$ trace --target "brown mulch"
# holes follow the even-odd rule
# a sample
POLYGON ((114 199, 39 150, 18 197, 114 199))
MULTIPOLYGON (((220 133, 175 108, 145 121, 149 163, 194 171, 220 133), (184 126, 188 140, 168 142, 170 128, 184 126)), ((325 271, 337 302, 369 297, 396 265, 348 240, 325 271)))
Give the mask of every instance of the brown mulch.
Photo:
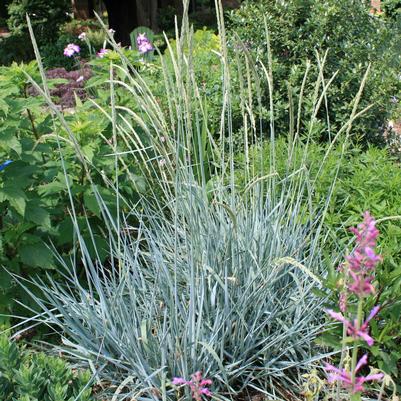
MULTIPOLYGON (((75 107, 75 96, 82 100, 87 99, 87 92, 84 88, 85 81, 87 81, 92 75, 91 69, 88 64, 83 64, 80 69, 72 71, 68 71, 64 68, 57 68, 46 71, 46 77, 50 79, 55 79, 59 78, 64 79, 68 82, 55 85, 50 91, 51 96, 55 97, 55 103, 61 107, 61 109, 67 109, 75 107)), ((29 94, 36 97, 38 94, 34 87, 29 89, 29 94)))

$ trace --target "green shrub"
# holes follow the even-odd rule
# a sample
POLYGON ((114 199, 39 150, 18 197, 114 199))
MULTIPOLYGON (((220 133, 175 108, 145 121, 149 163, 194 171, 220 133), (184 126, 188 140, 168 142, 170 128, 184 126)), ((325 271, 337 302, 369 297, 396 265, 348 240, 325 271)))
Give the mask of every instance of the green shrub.
POLYGON ((45 0, 13 0, 8 6, 8 16, 7 23, 11 36, 1 40, 0 53, 0 64, 9 65, 14 61, 18 62, 23 61, 29 61, 34 58, 33 47, 31 46, 26 19, 26 13, 30 16, 33 29, 37 40, 40 47, 44 46, 48 46, 57 40, 59 27, 69 18, 68 13, 71 7, 71 2, 67 0, 58 0, 50 2, 45 0))
POLYGON ((396 20, 400 18, 401 18, 401 1, 399 0, 384 0, 382 6, 383 9, 385 13, 385 15, 396 20))
MULTIPOLYGON (((223 67, 220 53, 221 49, 220 40, 219 36, 213 31, 203 28, 194 32, 190 46, 186 43, 183 47, 183 51, 186 57, 191 56, 188 62, 193 68, 192 75, 185 76, 184 79, 188 80, 195 79, 198 85, 197 92, 193 97, 199 96, 203 102, 203 106, 207 113, 207 123, 208 127, 214 136, 218 138, 219 123, 222 110, 221 106, 222 84, 222 73, 223 67)), ((166 108, 168 107, 168 94, 165 89, 160 83, 163 78, 163 64, 169 71, 169 73, 174 74, 174 67, 171 60, 173 54, 176 58, 176 40, 172 38, 169 42, 171 47, 172 55, 168 47, 162 56, 153 61, 158 71, 154 74, 148 74, 144 73, 152 90, 160 100, 162 105, 166 108)), ((240 96, 232 98, 233 119, 237 120, 241 114, 239 105, 240 101, 240 96)), ((236 89, 238 86, 235 67, 231 63, 231 83, 236 89)))
POLYGON ((19 346, 4 335, 0 335, 0 400, 5 401, 72 401, 76 399, 83 401, 93 400, 91 386, 88 386, 91 376, 89 372, 79 371, 74 373, 66 362, 59 358, 48 356, 42 353, 29 352, 26 348, 19 346))
POLYGON ((7 22, 9 30, 13 34, 27 34, 27 41, 29 38, 26 17, 27 13, 30 17, 32 26, 37 42, 41 45, 54 41, 55 37, 55 32, 57 32, 60 25, 68 19, 68 13, 72 4, 67 0, 57 0, 50 2, 43 0, 13 0, 8 7, 8 11, 9 17, 7 22))
POLYGON ((6 37, 0 39, 0 65, 10 65, 13 61, 31 60, 33 57, 33 48, 31 44, 28 40, 26 35, 20 34, 16 34, 6 37))
MULTIPOLYGON (((352 235, 346 228, 356 225, 363 211, 368 210, 379 220, 378 227, 381 233, 379 240, 379 248, 384 260, 377 268, 378 295, 368 301, 367 311, 377 302, 381 305, 380 320, 383 324, 373 323, 372 333, 377 343, 370 349, 373 354, 372 363, 395 377, 400 377, 401 347, 401 324, 399 317, 401 310, 401 250, 399 245, 401 241, 401 222, 400 218, 385 220, 389 216, 401 216, 401 166, 388 155, 386 150, 370 147, 364 151, 357 147, 350 148, 343 154, 343 144, 338 145, 329 155, 324 167, 319 173, 326 150, 326 146, 311 143, 308 148, 304 145, 295 147, 294 165, 290 168, 300 168, 304 163, 307 167, 311 178, 315 183, 314 203, 317 205, 326 199, 327 192, 338 173, 338 180, 334 188, 327 214, 324 232, 326 252, 329 254, 349 247, 349 240, 352 235)), ((262 146, 253 148, 250 154, 250 169, 255 177, 260 176, 270 162, 270 145, 266 143, 262 146)), ((286 139, 281 139, 276 146, 277 171, 280 176, 284 176, 288 168, 288 153, 289 145, 286 139)), ((241 171, 245 163, 243 155, 238 160, 237 184, 243 188, 244 175, 241 171)), ((335 291, 336 274, 333 270, 328 285, 335 291)))
MULTIPOLYGON (((247 1, 237 10, 230 13, 230 29, 235 43, 237 34, 250 52, 267 65, 267 45, 265 37, 265 19, 270 37, 270 44, 273 58, 274 82, 276 93, 276 103, 282 105, 276 111, 276 131, 286 135, 288 98, 288 81, 292 89, 292 97, 296 101, 300 93, 293 88, 300 88, 304 72, 302 67, 307 59, 312 60, 316 59, 315 51, 319 52, 322 59, 328 49, 324 77, 326 82, 338 70, 328 94, 327 104, 317 116, 321 122, 330 118, 332 134, 347 120, 349 107, 358 88, 361 77, 371 62, 372 68, 361 101, 361 109, 373 103, 372 108, 354 124, 353 131, 355 138, 382 143, 382 132, 389 116, 397 113, 397 105, 391 102, 392 96, 398 96, 401 91, 401 81, 398 76, 401 64, 399 49, 401 38, 400 27, 382 18, 370 15, 368 2, 357 0, 348 0, 298 1, 261 0, 256 2, 247 1)), ((311 79, 309 84, 316 82, 317 69, 312 67, 310 73, 311 79)), ((319 134, 326 139, 330 134, 327 128, 319 134)), ((265 95, 265 102, 269 103, 265 95)))

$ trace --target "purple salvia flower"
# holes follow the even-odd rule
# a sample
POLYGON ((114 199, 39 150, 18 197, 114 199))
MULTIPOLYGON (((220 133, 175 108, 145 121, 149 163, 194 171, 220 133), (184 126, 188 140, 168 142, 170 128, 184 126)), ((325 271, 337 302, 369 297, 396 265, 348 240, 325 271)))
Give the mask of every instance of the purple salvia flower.
POLYGON ((64 50, 64 52, 63 54, 68 57, 72 57, 75 54, 80 52, 80 48, 78 45, 71 43, 69 44, 68 44, 64 50))

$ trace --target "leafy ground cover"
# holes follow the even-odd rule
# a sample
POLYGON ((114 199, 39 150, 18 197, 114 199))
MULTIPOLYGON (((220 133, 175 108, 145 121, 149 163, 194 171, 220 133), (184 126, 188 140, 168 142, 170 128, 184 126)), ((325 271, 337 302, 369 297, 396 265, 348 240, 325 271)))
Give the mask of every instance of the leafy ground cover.
POLYGON ((3 401, 9 401, 13 400, 24 401, 37 400, 60 401, 68 401, 76 399, 87 401, 93 400, 92 393, 92 388, 88 384, 91 377, 90 372, 74 371, 69 367, 65 361, 60 358, 48 356, 43 353, 29 351, 23 347, 18 345, 3 334, 0 338, 0 396, 3 401))

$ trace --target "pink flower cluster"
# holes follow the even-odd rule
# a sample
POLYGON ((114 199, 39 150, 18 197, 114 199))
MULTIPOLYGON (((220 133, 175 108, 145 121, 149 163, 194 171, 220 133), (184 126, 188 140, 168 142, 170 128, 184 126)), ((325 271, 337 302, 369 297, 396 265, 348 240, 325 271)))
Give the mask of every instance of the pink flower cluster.
POLYGON ((138 50, 140 54, 145 54, 149 52, 150 51, 154 50, 154 49, 149 39, 147 38, 146 33, 142 33, 144 34, 138 34, 136 41, 138 50))
POLYGON ((190 387, 192 398, 196 401, 201 401, 203 396, 211 397, 212 393, 208 387, 212 384, 212 380, 203 378, 201 373, 202 372, 198 371, 191 375, 191 380, 187 380, 181 377, 174 377, 171 384, 178 386, 185 385, 190 387))
POLYGON ((369 336, 368 330, 368 326, 371 319, 379 312, 380 308, 379 306, 375 306, 370 313, 368 317, 358 329, 358 323, 356 318, 353 323, 348 320, 340 313, 335 312, 331 310, 327 310, 327 313, 334 319, 343 323, 347 329, 347 334, 351 336, 355 339, 361 338, 366 341, 369 346, 373 346, 374 342, 373 338, 369 336))
MULTIPOLYGON (((365 382, 379 380, 383 377, 383 374, 374 374, 366 376, 360 376, 355 378, 355 382, 353 384, 351 373, 343 369, 339 369, 332 365, 325 363, 325 371, 331 372, 328 377, 328 382, 332 383, 338 380, 342 382, 345 388, 347 388, 354 394, 358 392, 362 392, 364 389, 363 385, 365 382)), ((355 374, 359 371, 362 366, 367 364, 367 355, 363 355, 358 362, 355 369, 355 374)))
MULTIPOLYGON (((355 228, 351 228, 351 232, 356 236, 357 245, 352 254, 346 257, 346 263, 341 265, 340 269, 345 275, 344 279, 345 281, 344 289, 340 295, 339 306, 342 313, 339 313, 332 310, 327 310, 327 313, 334 319, 342 323, 346 330, 346 334, 351 337, 355 341, 362 339, 370 346, 374 345, 374 340, 369 334, 369 322, 376 316, 380 309, 378 305, 372 309, 367 318, 363 321, 363 306, 364 298, 375 291, 373 284, 374 272, 376 266, 381 260, 381 256, 375 254, 374 250, 379 232, 376 227, 376 222, 368 212, 365 212, 363 222, 355 228), (344 316, 347 309, 347 298, 353 295, 358 298, 358 314, 356 318, 348 319, 344 316)), ((329 364, 325 364, 325 369, 328 373, 328 381, 331 383, 338 381, 353 394, 364 391, 363 383, 370 381, 382 380, 383 374, 374 374, 366 376, 355 376, 361 367, 367 364, 367 357, 365 354, 357 363, 358 342, 354 346, 351 370, 341 369, 335 367, 329 364)))
POLYGON ((69 44, 68 44, 64 50, 64 52, 63 54, 68 57, 72 57, 76 52, 77 54, 80 52, 80 48, 78 45, 71 43, 69 44))

